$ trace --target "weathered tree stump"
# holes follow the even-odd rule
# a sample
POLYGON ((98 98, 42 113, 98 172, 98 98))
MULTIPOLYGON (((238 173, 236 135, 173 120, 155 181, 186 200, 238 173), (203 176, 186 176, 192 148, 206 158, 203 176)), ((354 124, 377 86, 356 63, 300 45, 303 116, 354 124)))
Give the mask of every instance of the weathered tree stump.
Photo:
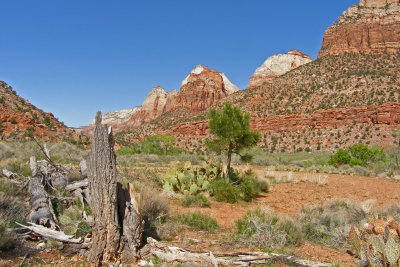
POLYGON ((45 189, 46 183, 46 179, 45 174, 42 173, 37 164, 35 157, 30 157, 30 165, 32 173, 29 183, 29 189, 31 205, 32 209, 30 217, 32 222, 36 224, 45 226, 52 229, 59 229, 58 225, 58 221, 54 213, 52 204, 50 196, 45 189))
POLYGON ((93 218, 92 233, 92 245, 88 253, 89 260, 97 265, 127 263, 134 263, 137 259, 138 249, 140 245, 143 227, 142 219, 138 208, 138 204, 135 192, 132 186, 127 189, 123 189, 117 181, 116 156, 114 152, 114 142, 112 132, 101 124, 102 117, 101 112, 98 112, 95 120, 95 127, 93 133, 92 146, 88 162, 88 174, 90 199, 93 218))

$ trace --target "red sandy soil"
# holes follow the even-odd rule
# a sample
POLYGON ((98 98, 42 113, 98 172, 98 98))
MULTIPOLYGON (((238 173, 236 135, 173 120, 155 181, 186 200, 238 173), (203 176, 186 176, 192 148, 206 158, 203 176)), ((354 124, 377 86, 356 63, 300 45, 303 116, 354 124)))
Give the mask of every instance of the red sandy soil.
MULTIPOLYGON (((337 198, 344 198, 355 201, 364 201, 370 199, 376 200, 375 207, 377 209, 386 207, 399 201, 400 195, 400 183, 395 180, 389 179, 342 175, 326 174, 293 173, 294 180, 315 175, 326 176, 327 182, 324 186, 313 182, 285 183, 271 185, 269 193, 259 195, 253 203, 246 203, 230 204, 211 201, 211 208, 185 208, 179 205, 176 201, 172 201, 170 207, 171 214, 199 211, 213 217, 223 229, 212 234, 195 233, 187 230, 180 233, 178 238, 169 243, 196 251, 212 251, 219 252, 233 250, 218 240, 229 240, 229 236, 237 220, 241 219, 250 210, 267 206, 274 209, 280 215, 296 215, 305 204, 318 204, 322 205, 329 200, 337 198), (198 243, 191 241, 191 239, 202 240, 198 243)), ((291 251, 297 255, 306 259, 325 262, 331 262, 345 266, 354 266, 354 259, 343 250, 337 250, 306 242, 291 251)), ((67 258, 62 259, 62 254, 58 251, 47 253, 43 252, 39 254, 39 258, 53 260, 61 264, 66 264, 74 260, 67 258)), ((262 178, 266 175, 263 167, 255 167, 251 169, 262 178)), ((15 261, 0 260, 0 266, 7 266, 16 265, 15 261)), ((233 248, 237 251, 247 251, 252 248, 233 248)), ((74 258, 75 262, 83 262, 80 258, 74 258)), ((285 173, 275 172, 277 176, 285 173)))
MULTIPOLYGON (((400 194, 400 184, 397 180, 356 176, 325 174, 293 173, 293 180, 317 175, 326 176, 328 184, 320 185, 311 182, 287 183, 271 185, 269 193, 259 195, 254 203, 227 204, 229 203, 211 202, 211 208, 184 208, 175 203, 171 205, 171 214, 199 211, 206 214, 217 220, 218 224, 224 228, 231 229, 235 226, 235 222, 240 219, 250 210, 267 206, 274 209, 278 214, 285 215, 294 215, 298 213, 303 206, 310 204, 318 204, 322 205, 329 200, 343 198, 355 201, 364 201, 370 199, 376 200, 374 208, 377 209, 383 208, 399 202, 400 194)), ((350 266, 354 265, 354 259, 344 251, 327 248, 317 244, 304 243, 295 249, 295 254, 307 259, 317 261, 328 262, 328 261, 345 266, 350 266)), ((263 171, 260 167, 252 170, 262 177, 263 171)), ((277 175, 286 173, 275 172, 277 175)))

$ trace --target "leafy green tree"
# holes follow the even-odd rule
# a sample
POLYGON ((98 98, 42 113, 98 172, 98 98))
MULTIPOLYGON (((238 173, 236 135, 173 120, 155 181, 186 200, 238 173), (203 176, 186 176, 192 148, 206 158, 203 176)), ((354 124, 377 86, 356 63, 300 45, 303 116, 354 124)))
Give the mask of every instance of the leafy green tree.
POLYGON ((165 154, 167 154, 171 149, 175 143, 175 137, 170 135, 161 135, 157 137, 160 142, 160 144, 164 149, 165 154))
POLYGON ((243 114, 239 108, 233 107, 231 103, 226 103, 223 110, 211 109, 208 115, 209 117, 209 125, 210 133, 215 137, 212 139, 207 139, 206 144, 210 149, 219 153, 227 151, 227 174, 226 179, 229 180, 231 173, 231 163, 232 153, 235 153, 241 156, 244 161, 249 161, 253 158, 248 154, 243 154, 245 148, 254 147, 260 138, 260 133, 257 131, 252 131, 250 128, 250 115, 247 113, 243 114))

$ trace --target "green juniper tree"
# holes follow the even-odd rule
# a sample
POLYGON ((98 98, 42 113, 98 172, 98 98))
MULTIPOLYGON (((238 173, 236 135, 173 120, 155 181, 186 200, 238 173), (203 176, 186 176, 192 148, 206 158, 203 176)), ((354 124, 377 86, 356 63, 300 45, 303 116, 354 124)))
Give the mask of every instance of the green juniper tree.
POLYGON ((250 115, 247 113, 243 114, 239 108, 233 107, 231 103, 226 103, 223 110, 211 109, 208 115, 209 117, 209 125, 210 133, 215 137, 212 139, 207 139, 206 143, 209 148, 219 153, 226 151, 227 153, 227 175, 226 179, 229 180, 231 173, 230 169, 232 153, 235 153, 241 156, 244 161, 251 161, 251 155, 242 153, 244 149, 255 145, 260 138, 260 133, 257 131, 252 131, 250 128, 250 115))

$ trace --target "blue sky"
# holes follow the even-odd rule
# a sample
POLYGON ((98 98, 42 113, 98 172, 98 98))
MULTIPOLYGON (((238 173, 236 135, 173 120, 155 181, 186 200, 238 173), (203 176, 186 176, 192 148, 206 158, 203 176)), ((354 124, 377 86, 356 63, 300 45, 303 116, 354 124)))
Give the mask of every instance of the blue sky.
POLYGON ((68 126, 89 125, 97 110, 106 112, 140 105, 153 86, 160 85, 168 91, 179 88, 181 81, 198 64, 206 65, 226 74, 231 81, 242 89, 246 87, 253 72, 271 55, 297 49, 315 59, 321 46, 324 32, 346 8, 359 0, 336 0, 332 1, 314 0, 297 1, 247 0, 204 0, 200 1, 182 0, 83 0, 0 0, 1 8, 0 39, 0 79, 12 86, 18 94, 46 112, 51 112, 68 126))

